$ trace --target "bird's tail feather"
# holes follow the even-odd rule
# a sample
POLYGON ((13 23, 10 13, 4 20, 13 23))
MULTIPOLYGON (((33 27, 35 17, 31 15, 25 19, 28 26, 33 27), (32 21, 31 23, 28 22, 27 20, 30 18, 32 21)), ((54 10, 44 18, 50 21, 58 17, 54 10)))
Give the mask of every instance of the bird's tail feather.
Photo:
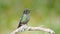
POLYGON ((17 28, 20 28, 18 27, 22 26, 21 23, 22 22, 20 22, 17 28))

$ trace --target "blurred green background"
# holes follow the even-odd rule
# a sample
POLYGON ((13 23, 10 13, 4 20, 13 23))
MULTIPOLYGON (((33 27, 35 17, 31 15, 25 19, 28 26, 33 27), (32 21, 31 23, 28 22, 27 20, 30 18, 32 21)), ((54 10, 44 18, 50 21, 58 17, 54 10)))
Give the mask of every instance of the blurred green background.
MULTIPOLYGON (((44 26, 52 29, 55 31, 55 34, 60 34, 60 0, 0 0, 0 34, 9 34, 14 30, 17 28, 20 18, 25 8, 31 9, 30 18, 31 16, 31 18, 28 24, 30 26, 35 26, 46 25, 44 26)), ((30 34, 28 33, 33 34, 50 34, 42 31, 26 31, 24 32, 20 32, 17 34, 30 34)))

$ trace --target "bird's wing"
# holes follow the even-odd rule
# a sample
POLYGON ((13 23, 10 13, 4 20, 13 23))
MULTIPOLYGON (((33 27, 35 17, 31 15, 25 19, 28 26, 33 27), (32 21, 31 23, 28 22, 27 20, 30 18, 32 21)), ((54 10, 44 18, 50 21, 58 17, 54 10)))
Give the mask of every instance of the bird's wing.
POLYGON ((21 18, 21 22, 26 22, 27 18, 26 14, 25 16, 24 14, 21 18))

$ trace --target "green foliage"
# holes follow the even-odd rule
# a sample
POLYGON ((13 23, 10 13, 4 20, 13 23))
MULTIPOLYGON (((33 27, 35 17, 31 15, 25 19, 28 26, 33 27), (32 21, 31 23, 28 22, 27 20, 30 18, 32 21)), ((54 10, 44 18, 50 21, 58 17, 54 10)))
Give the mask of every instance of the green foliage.
MULTIPOLYGON (((9 33, 13 31, 13 30, 17 28, 18 24, 19 21, 24 9, 27 8, 31 9, 31 13, 30 14, 31 18, 28 24, 30 26, 39 26, 43 24, 44 25, 49 28, 53 29, 56 33, 56 34, 60 34, 60 0, 0 0, 0 34, 11 34, 9 33)), ((21 33, 21 34, 25 33, 23 34, 30 34, 28 33, 35 34, 44 34, 44 32, 38 31, 34 32, 36 31, 32 32, 25 32, 21 33)))

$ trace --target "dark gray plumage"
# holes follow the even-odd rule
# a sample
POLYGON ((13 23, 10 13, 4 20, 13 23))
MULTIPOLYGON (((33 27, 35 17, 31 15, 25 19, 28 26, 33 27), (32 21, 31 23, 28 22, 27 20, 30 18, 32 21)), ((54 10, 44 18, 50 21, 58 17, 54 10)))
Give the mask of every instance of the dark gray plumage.
POLYGON ((29 15, 30 11, 31 10, 27 9, 25 10, 24 10, 23 14, 19 23, 18 28, 23 25, 28 23, 29 19, 30 21, 30 16, 29 15))

